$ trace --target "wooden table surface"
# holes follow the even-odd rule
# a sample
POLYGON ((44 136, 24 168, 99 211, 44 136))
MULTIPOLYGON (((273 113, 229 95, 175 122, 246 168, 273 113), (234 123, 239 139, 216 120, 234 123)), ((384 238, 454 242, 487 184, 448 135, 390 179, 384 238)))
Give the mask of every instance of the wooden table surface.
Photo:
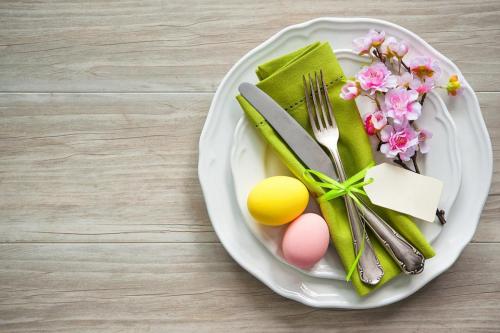
POLYGON ((500 1, 345 1, 173 1, 129 1, 78 2, 54 1, 1 1, 0 11, 0 332, 50 331, 55 332, 101 331, 170 332, 228 331, 277 332, 353 331, 357 332, 500 331, 500 171, 498 161, 500 142, 500 1), (414 31, 457 64, 476 91, 493 145, 495 163, 492 187, 477 232, 455 265, 414 295, 396 304, 368 311, 317 310, 280 297, 237 265, 220 245, 208 218, 197 176, 198 140, 214 91, 226 72, 242 55, 285 26, 322 16, 359 16, 386 19, 414 31))

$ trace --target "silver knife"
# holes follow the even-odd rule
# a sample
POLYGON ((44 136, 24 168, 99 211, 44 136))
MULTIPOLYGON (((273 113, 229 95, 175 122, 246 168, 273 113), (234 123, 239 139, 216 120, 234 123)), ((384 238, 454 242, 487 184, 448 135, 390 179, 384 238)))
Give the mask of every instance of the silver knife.
MULTIPOLYGON (((242 83, 239 87, 240 93, 262 115, 306 166, 338 179, 337 175, 330 158, 313 138, 278 104, 269 96, 264 92, 254 85, 249 83, 242 83)), ((365 221, 392 257, 398 264, 404 273, 409 274, 417 274, 423 271, 425 261, 425 257, 414 247, 408 242, 362 201, 364 205, 362 207, 358 207, 365 221)))

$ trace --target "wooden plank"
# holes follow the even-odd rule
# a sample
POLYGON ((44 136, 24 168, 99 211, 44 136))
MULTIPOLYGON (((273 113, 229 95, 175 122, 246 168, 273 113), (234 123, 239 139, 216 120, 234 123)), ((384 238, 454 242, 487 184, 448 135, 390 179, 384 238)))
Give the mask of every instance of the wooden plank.
POLYGON ((5 332, 29 332, 42 330, 54 332, 83 331, 189 332, 198 331, 235 331, 241 329, 250 332, 301 332, 306 331, 345 332, 458 331, 494 332, 500 325, 499 311, 500 281, 500 244, 470 244, 452 268, 413 296, 396 304, 374 310, 354 311, 337 311, 314 309, 278 296, 234 263, 219 244, 0 244, 0 331, 5 332))
POLYGON ((500 232, 498 231, 499 227, 498 227, 500 212, 500 195, 490 195, 487 201, 481 216, 480 223, 477 230, 475 236, 474 234, 473 242, 500 242, 500 232))
POLYGON ((123 95, 24 94, 10 95, 2 94, 0 98, 0 180, 0 213, 3 231, 0 237, 3 241, 93 241, 214 242, 216 238, 207 216, 197 176, 197 144, 212 96, 202 94, 194 95, 127 94, 123 95))
MULTIPOLYGON (((0 94, 0 214, 1 225, 0 242, 217 242, 206 212, 197 177, 197 145, 200 133, 211 99, 211 94, 0 94)), ((480 93, 479 97, 493 142, 495 161, 495 171, 491 194, 500 194, 500 117, 496 106, 500 104, 500 93, 480 93)), ((486 205, 475 241, 500 241, 500 231, 496 226, 500 209, 497 196, 492 196, 486 205)))
POLYGON ((217 0, 195 1, 107 1, 82 4, 63 1, 39 2, 20 2, 11 0, 0 2, 0 91, 67 92, 131 92, 214 91, 223 76, 241 56, 284 27, 322 16, 345 16, 374 17, 391 21, 417 33, 458 65, 474 88, 479 91, 491 91, 500 85, 500 56, 495 41, 500 39, 498 20, 500 13, 500 1, 433 1, 432 6, 418 2, 385 1, 382 7, 379 2, 356 0, 347 2, 317 1, 312 7, 307 1, 294 1, 285 5, 280 1, 252 1, 242 0, 221 2, 217 0))
POLYGON ((479 93, 477 94, 484 119, 491 140, 493 155, 493 172, 492 183, 490 191, 491 194, 500 194, 500 115, 498 111, 498 106, 500 105, 499 94, 497 93, 479 93))

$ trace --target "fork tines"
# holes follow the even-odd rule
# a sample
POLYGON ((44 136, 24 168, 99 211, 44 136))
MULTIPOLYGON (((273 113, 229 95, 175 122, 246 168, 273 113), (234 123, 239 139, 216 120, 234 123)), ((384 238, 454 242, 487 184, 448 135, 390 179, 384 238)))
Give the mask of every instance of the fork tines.
POLYGON ((303 80, 306 105, 312 129, 320 131, 333 126, 336 127, 335 119, 333 115, 332 106, 328 93, 328 89, 324 79, 322 70, 320 70, 320 75, 318 76, 317 72, 314 72, 314 82, 309 72, 308 77, 308 84, 305 75, 303 75, 303 80))

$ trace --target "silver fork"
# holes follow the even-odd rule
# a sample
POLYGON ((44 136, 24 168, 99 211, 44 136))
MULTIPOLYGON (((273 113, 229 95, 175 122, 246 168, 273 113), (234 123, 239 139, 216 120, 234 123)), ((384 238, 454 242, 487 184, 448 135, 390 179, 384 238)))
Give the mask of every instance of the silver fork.
MULTIPOLYGON (((346 206, 349 219, 353 218, 350 224, 353 235, 353 239, 356 252, 358 251, 359 243, 363 232, 360 216, 365 221, 395 261, 406 274, 417 274, 423 271, 425 261, 425 257, 365 204, 361 198, 359 198, 362 205, 355 205, 350 197, 345 197, 346 206)), ((319 77, 315 72, 315 88, 311 77, 309 74, 309 93, 305 77, 303 76, 306 104, 312 128, 317 141, 329 150, 332 156, 339 180, 345 182, 346 176, 337 147, 339 136, 339 130, 337 126, 329 96, 327 87, 324 81, 322 70, 319 77), (312 104, 310 96, 312 96, 312 104)), ((377 276, 382 277, 383 272, 370 244, 368 238, 366 238, 365 252, 367 252, 367 259, 362 255, 359 262, 360 275, 363 281, 364 274, 366 279, 375 281, 377 276)))
MULTIPOLYGON (((309 78, 310 93, 309 94, 305 77, 303 77, 304 83, 306 105, 314 135, 318 142, 329 150, 333 159, 339 180, 342 182, 346 180, 346 176, 344 170, 337 147, 339 136, 339 131, 331 107, 328 107, 330 118, 329 120, 324 106, 320 83, 315 72, 316 90, 314 87, 310 73, 309 78), (310 95, 311 93, 313 104, 311 104, 310 95), (320 115, 320 110, 318 105, 320 105, 322 115, 320 115)), ((364 250, 358 262, 358 269, 360 278, 363 282, 372 285, 376 285, 380 281, 384 274, 384 272, 377 257, 376 256, 369 239, 364 231, 362 223, 354 202, 349 196, 345 196, 344 199, 353 238, 353 242, 355 253, 359 251, 364 236, 364 250)), ((323 79, 321 79, 324 91, 327 91, 326 86, 323 79)), ((329 99, 326 97, 329 104, 329 99)))

